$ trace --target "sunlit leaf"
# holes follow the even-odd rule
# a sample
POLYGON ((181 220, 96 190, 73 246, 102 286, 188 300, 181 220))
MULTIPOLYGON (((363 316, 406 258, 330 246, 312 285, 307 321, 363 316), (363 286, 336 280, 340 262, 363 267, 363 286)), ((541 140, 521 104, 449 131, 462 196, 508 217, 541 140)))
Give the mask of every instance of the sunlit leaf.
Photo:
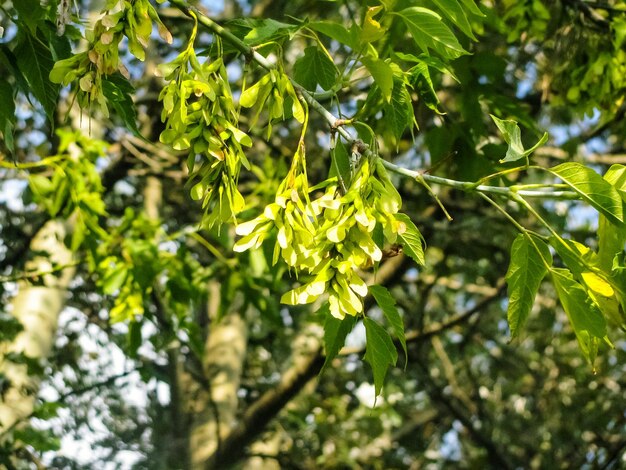
POLYGON ((386 32, 386 28, 382 27, 380 23, 373 18, 384 8, 380 6, 369 7, 365 15, 363 22, 361 34, 360 38, 362 43, 369 43, 374 42, 382 38, 386 32))
POLYGON ((619 164, 613 164, 607 171, 604 176, 604 179, 614 186, 618 192, 621 196, 624 202, 626 203, 626 166, 619 164))
POLYGON ((598 252, 599 266, 608 273, 612 269, 614 257, 619 253, 623 251, 626 243, 626 226, 617 226, 609 222, 605 216, 600 213, 598 224, 598 252))
POLYGON ((395 218, 404 225, 404 231, 398 234, 405 253, 409 256, 419 265, 424 265, 425 263, 423 245, 422 246, 423 237, 413 222, 406 214, 399 213, 394 216, 395 218))
POLYGON ((307 24, 308 27, 329 37, 337 41, 354 49, 358 47, 358 34, 356 29, 349 30, 342 24, 330 21, 314 21, 307 24))
POLYGON ((547 170, 561 179, 582 197, 586 201, 596 209, 603 214, 612 222, 619 226, 623 226, 624 222, 623 206, 623 202, 617 189, 590 168, 575 162, 567 162, 547 170))
POLYGON ((267 18, 262 20, 250 20, 253 26, 244 39, 245 42, 251 45, 256 45, 289 36, 295 33, 299 28, 299 26, 280 22, 270 18, 267 18))
POLYGON ((605 297, 612 297, 615 292, 609 283, 604 279, 595 273, 593 272, 582 272, 581 276, 586 286, 592 291, 597 294, 601 295, 605 297))
POLYGON ((126 281, 128 274, 128 266, 121 264, 112 269, 114 270, 109 271, 102 281, 102 289, 105 294, 112 294, 119 290, 126 281))
POLYGON ((505 141, 509 146, 506 154, 504 158, 499 161, 502 163, 513 162, 527 157, 539 147, 545 143, 548 139, 548 134, 544 133, 540 140, 533 146, 529 149, 525 150, 521 141, 521 131, 515 120, 502 120, 493 115, 490 115, 492 119, 502 134, 505 141))
POLYGON ((474 40, 477 40, 473 33, 469 22, 464 10, 457 0, 432 0, 438 7, 441 12, 448 18, 467 36, 474 40))
POLYGON ((453 59, 467 53, 452 32, 445 24, 440 16, 431 10, 421 7, 411 7, 397 13, 405 23, 414 40, 421 49, 426 53, 430 48, 446 58, 453 59))
POLYGON ((590 297, 582 286, 576 281, 568 270, 559 268, 552 268, 550 272, 560 301, 572 325, 584 355, 591 364, 594 360, 597 353, 599 340, 604 339, 607 333, 606 321, 598 306, 590 297))
POLYGON ((389 102, 391 99, 393 87, 394 87, 393 72, 389 64, 380 59, 369 57, 365 57, 361 59, 363 63, 372 76, 375 82, 380 88, 385 101, 389 102))

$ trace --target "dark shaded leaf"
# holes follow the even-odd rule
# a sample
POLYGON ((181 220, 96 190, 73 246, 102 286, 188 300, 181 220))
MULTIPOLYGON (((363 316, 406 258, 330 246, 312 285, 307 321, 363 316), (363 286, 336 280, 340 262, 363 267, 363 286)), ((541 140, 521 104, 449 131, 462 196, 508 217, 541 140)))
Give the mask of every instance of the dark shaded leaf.
POLYGON ((336 68, 330 57, 323 50, 316 46, 306 47, 303 56, 298 59, 294 66, 294 80, 307 89, 312 91, 316 90, 318 84, 325 90, 331 89, 335 83, 337 72, 336 68))
POLYGON ((396 306, 396 303, 390 292, 384 286, 378 285, 369 286, 369 291, 372 295, 381 309, 387 321, 388 322, 401 345, 405 354, 405 363, 408 359, 408 353, 406 343, 404 324, 401 316, 396 306))
POLYGON ((137 116, 136 109, 132 97, 135 90, 130 83, 120 74, 103 77, 102 86, 103 93, 106 98, 108 103, 112 106, 116 113, 122 120, 123 124, 136 136, 141 137, 136 121, 137 116))
POLYGON ((415 121, 411 99, 410 95, 403 81, 394 77, 394 84, 390 103, 385 104, 384 111, 386 122, 396 142, 401 139, 406 129, 412 127, 415 121))
POLYGON ((379 324, 375 321, 369 318, 364 318, 363 322, 366 330, 366 351, 364 356, 364 360, 369 363, 372 369, 374 378, 375 392, 377 396, 380 394, 385 378, 388 369, 390 365, 395 365, 398 358, 398 353, 389 333, 379 324))
POLYGON ((13 2, 13 6, 17 11, 19 20, 28 27, 31 33, 35 34, 37 27, 37 23, 45 16, 45 11, 39 0, 18 0, 13 2))
POLYGON ((49 80, 49 76, 54 64, 53 56, 47 44, 43 42, 39 36, 34 36, 23 30, 19 36, 18 44, 14 51, 18 67, 23 75, 28 85, 30 93, 42 104, 46 115, 50 123, 54 123, 54 117, 60 87, 49 80))
POLYGON ((9 82, 1 78, 0 79, 0 131, 3 134, 4 142, 8 149, 12 152, 14 151, 13 136, 13 132, 16 118, 15 113, 14 91, 9 82))
POLYGON ((344 345, 347 336, 352 330, 356 323, 356 317, 347 314, 342 320, 340 320, 331 315, 327 304, 324 308, 325 315, 324 332, 323 342, 326 358, 320 374, 324 371, 336 356, 344 345))

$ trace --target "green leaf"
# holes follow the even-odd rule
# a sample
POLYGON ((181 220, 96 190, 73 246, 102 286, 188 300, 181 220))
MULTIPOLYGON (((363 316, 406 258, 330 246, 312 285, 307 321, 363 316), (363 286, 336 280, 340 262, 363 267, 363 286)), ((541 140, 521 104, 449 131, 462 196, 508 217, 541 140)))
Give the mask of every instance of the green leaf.
POLYGON ((320 374, 329 366, 332 361, 338 354, 342 347, 344 346, 346 337, 353 329, 357 319, 355 316, 347 315, 341 320, 338 319, 331 315, 327 303, 323 308, 325 313, 324 334, 323 341, 326 358, 320 374))
POLYGON ((402 318, 396 306, 395 300, 384 286, 378 285, 373 285, 368 288, 378 305, 381 309, 385 317, 401 344, 405 355, 405 364, 408 360, 408 353, 406 343, 405 331, 402 318))
POLYGON ((328 21, 315 21, 307 24, 307 27, 317 32, 319 32, 337 41, 342 44, 346 45, 353 49, 358 48, 358 33, 356 28, 349 30, 339 23, 328 21))
POLYGON ((364 57, 360 59, 372 76, 375 82, 381 90, 383 96, 386 102, 389 103, 391 99, 394 82, 393 71, 390 65, 381 59, 370 57, 364 57))
POLYGON ((597 260, 590 258, 595 255, 589 248, 577 242, 554 236, 550 238, 550 243, 564 263, 572 272, 578 275, 588 270, 587 265, 592 265, 597 264, 597 260))
POLYGON ((103 293, 110 295, 115 293, 117 291, 123 286, 126 281, 128 274, 128 268, 125 264, 121 264, 107 274, 102 281, 102 289, 103 293))
POLYGON ((511 250, 511 258, 506 278, 508 289, 509 301, 507 315, 512 338, 516 337, 526 321, 533 306, 540 284, 552 263, 552 258, 548 246, 539 239, 523 234, 519 234, 514 241, 511 250))
POLYGON ((418 92, 420 97, 428 108, 442 115, 438 108, 440 101, 435 89, 428 66, 426 63, 420 61, 413 67, 408 72, 411 78, 411 83, 418 92))
POLYGON ((373 372, 376 397, 380 394, 389 365, 395 365, 398 358, 398 354, 395 346, 388 332, 379 324, 375 321, 367 317, 363 319, 366 332, 366 351, 364 356, 364 360, 369 363, 373 372))
POLYGON ((126 127, 137 136, 141 137, 136 121, 137 116, 136 111, 136 107, 133 101, 132 97, 134 93, 134 89, 128 80, 118 73, 118 74, 102 77, 102 90, 107 102, 111 105, 126 127))
POLYGON ((399 237, 403 247, 404 252, 414 260, 419 265, 425 265, 424 253, 422 243, 423 237, 413 222, 406 214, 400 213, 395 215, 396 220, 400 221, 405 225, 406 229, 403 233, 399 234, 399 237))
POLYGON ((294 34, 299 28, 299 26, 280 22, 272 19, 264 19, 262 20, 250 20, 253 26, 252 28, 244 38, 245 42, 250 45, 257 45, 268 42, 277 40, 294 34))
MULTIPOLYGON (((600 214, 598 226, 598 253, 599 267, 606 272, 611 272, 614 260, 617 255, 623 252, 626 241, 626 226, 616 226, 610 223, 604 215, 600 214)), ((616 164, 611 166, 604 176, 604 179, 614 186, 624 201, 626 201, 626 166, 616 164)))
POLYGON ((71 237, 70 249, 76 253, 85 239, 87 229, 84 218, 85 217, 80 209, 77 208, 73 213, 73 215, 75 218, 74 228, 71 237))
POLYGON ((33 413, 31 417, 36 419, 47 420, 57 417, 59 409, 66 408, 64 407, 68 406, 63 403, 59 402, 43 402, 37 406, 33 413))
POLYGON ((405 23, 416 44, 427 54, 428 49, 432 49, 444 57, 450 59, 456 58, 467 53, 463 48, 449 28, 443 22, 440 16, 431 10, 420 7, 411 7, 394 14, 399 15, 405 23))
POLYGON ((386 32, 386 28, 382 27, 380 23, 376 20, 374 18, 379 12, 383 10, 383 6, 381 5, 369 7, 368 10, 367 9, 360 34, 360 40, 362 44, 374 42, 382 38, 386 32))
POLYGON ((472 14, 479 17, 484 17, 486 16, 479 8, 475 3, 474 0, 461 0, 465 8, 466 9, 472 14))
POLYGON ((622 198, 622 199, 626 204, 626 166, 618 164, 613 164, 609 169, 604 175, 604 179, 614 186, 622 198))
POLYGON ((331 150, 331 157, 333 160, 329 173, 329 178, 336 176, 340 177, 346 187, 348 187, 351 181, 351 170, 350 159, 347 148, 339 138, 335 145, 334 149, 331 150))
MULTIPOLYGON (((4 142, 7 148, 11 152, 15 152, 14 135, 14 123, 9 122, 5 122, 5 126, 2 130, 2 135, 4 139, 4 142)), ((12 158, 14 163, 16 162, 15 156, 13 154, 12 158)))
POLYGON ((620 286, 617 290, 618 294, 618 299, 620 302, 622 309, 622 319, 617 324, 623 325, 626 321, 626 252, 623 251, 614 258, 613 267, 611 274, 611 278, 614 282, 616 286, 620 286))
POLYGON ((568 162, 547 170, 561 179, 591 205, 606 216, 611 222, 622 227, 624 223, 623 202, 616 188, 591 169, 579 163, 573 162, 568 162))
POLYGON ((394 77, 394 85, 390 103, 386 104, 384 108, 384 112, 386 123, 389 127, 396 142, 401 139, 406 129, 412 127, 415 119, 414 117, 412 103, 410 95, 403 81, 394 77))
POLYGON ((10 83, 4 79, 0 78, 0 132, 2 132, 4 138, 4 142, 8 149, 12 152, 14 151, 13 144, 13 131, 16 121, 14 95, 13 97, 14 90, 10 83))
POLYGON ((493 115, 490 115, 492 119, 502 134, 504 139, 509 145, 505 158, 501 159, 500 163, 514 162, 523 158, 528 158, 530 154, 543 144, 548 140, 548 134, 544 133, 540 140, 533 146, 529 149, 525 150, 521 141, 521 131, 515 120, 502 120, 493 115))
POLYGON ((8 73, 14 78, 18 86, 22 90, 28 90, 28 85, 25 79, 18 66, 16 58, 12 50, 8 48, 7 44, 0 44, 0 64, 4 65, 8 69, 8 73))
POLYGON ((579 283, 575 281, 572 275, 568 270, 559 268, 552 268, 551 273, 553 282, 556 288, 559 299, 573 327, 583 353, 589 362, 593 363, 597 353, 599 339, 605 339, 607 332, 606 321, 598 306, 579 283))
POLYGON ((442 60, 437 57, 427 55, 423 53, 418 56, 411 54, 407 54, 400 52, 395 52, 394 55, 402 60, 409 62, 412 62, 420 64, 425 64, 429 67, 439 71, 444 74, 446 74, 453 78, 457 83, 460 83, 459 79, 454 73, 452 69, 445 64, 442 60))
POLYGON ((33 36, 24 30, 22 30, 19 36, 18 44, 14 51, 16 58, 17 64, 25 79, 29 87, 29 91, 42 105, 49 122, 53 123, 56 109, 57 100, 60 87, 49 80, 49 74, 53 67, 54 63, 51 51, 45 43, 38 37, 33 36))
POLYGON ((598 253, 599 267, 606 272, 610 272, 613 266, 615 256, 622 252, 626 243, 626 226, 617 226, 610 223, 604 215, 600 214, 598 225, 598 253))
POLYGON ((19 19, 24 24, 29 28, 32 33, 35 33, 37 27, 37 23, 44 17, 45 12, 39 0, 19 0, 13 2, 13 7, 17 10, 19 19))
POLYGON ((14 440, 19 442, 20 441, 26 443, 37 452, 46 452, 57 451, 61 448, 61 443, 59 438, 55 436, 51 430, 39 430, 29 426, 16 429, 13 433, 14 440))
POLYGON ((447 17, 467 36, 475 41, 477 40, 473 33, 472 29, 464 10, 458 2, 457 0, 433 0, 441 12, 447 17))
MULTIPOLYGON (((64 34, 60 37, 57 32, 57 28, 50 22, 44 22, 39 24, 40 30, 45 37, 52 53, 52 56, 55 62, 70 57, 72 54, 72 47, 70 41, 69 26, 64 34)), ((79 33, 79 38, 83 38, 82 37, 79 33)))
POLYGON ((335 84, 337 70, 333 62, 326 52, 317 46, 310 46, 305 49, 303 56, 298 59, 294 65, 294 77, 295 81, 307 89, 315 92, 318 83, 325 91, 331 89, 335 84))

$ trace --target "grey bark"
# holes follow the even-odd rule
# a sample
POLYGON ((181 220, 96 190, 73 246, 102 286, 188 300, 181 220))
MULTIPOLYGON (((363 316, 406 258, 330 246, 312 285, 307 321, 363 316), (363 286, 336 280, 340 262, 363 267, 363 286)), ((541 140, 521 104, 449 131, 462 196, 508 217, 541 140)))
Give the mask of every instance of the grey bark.
POLYGON ((6 436, 9 431, 32 414, 41 377, 29 375, 27 365, 11 361, 8 356, 13 354, 24 355, 32 360, 41 361, 49 356, 54 342, 59 316, 64 306, 70 281, 74 275, 73 254, 65 245, 63 241, 68 232, 68 223, 60 220, 51 220, 46 223, 33 239, 30 245, 30 253, 35 254, 26 264, 27 272, 43 273, 38 284, 24 280, 19 283, 18 292, 11 305, 11 312, 24 328, 13 341, 0 344, 0 374, 4 376, 8 386, 0 399, 0 436, 6 436), (67 266, 52 274, 48 273, 61 266, 67 266))
MULTIPOLYGON (((219 450, 222 442, 230 433, 235 423, 238 406, 238 391, 247 349, 247 327, 244 317, 235 308, 218 322, 213 317, 205 347, 203 371, 208 381, 206 389, 202 391, 197 391, 195 399, 189 400, 189 411, 192 417, 190 440, 191 465, 194 470, 204 468, 207 460, 219 450)), ((210 290, 209 310, 216 313, 220 297, 218 285, 214 284, 210 290)))

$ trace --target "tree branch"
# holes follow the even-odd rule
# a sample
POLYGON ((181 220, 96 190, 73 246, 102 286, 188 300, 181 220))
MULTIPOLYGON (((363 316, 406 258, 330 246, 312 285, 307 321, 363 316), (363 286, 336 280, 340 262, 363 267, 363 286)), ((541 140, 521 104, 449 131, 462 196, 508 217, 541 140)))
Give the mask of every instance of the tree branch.
MULTIPOLYGON (((307 360, 293 367, 283 374, 283 378, 277 386, 266 393, 248 408, 239 423, 223 441, 221 448, 207 461, 205 469, 212 470, 233 464, 245 456, 245 447, 252 442, 263 430, 270 420, 274 418, 287 403, 300 392, 305 385, 319 373, 325 360, 323 350, 320 346, 307 360)), ((501 282, 492 294, 484 298, 473 307, 447 321, 435 325, 421 332, 411 332, 406 335, 407 342, 417 342, 427 340, 461 323, 480 311, 500 296, 504 288, 505 283, 501 282)), ((363 348, 343 348, 340 355, 363 353, 363 348)))
MULTIPOLYGON (((498 187, 482 185, 477 185, 472 182, 462 182, 432 175, 423 172, 406 169, 387 161, 383 161, 385 167, 394 173, 420 181, 447 186, 466 191, 474 191, 508 195, 516 193, 524 197, 531 197, 565 199, 579 199, 579 195, 569 191, 542 191, 516 190, 506 187, 498 187)), ((195 19, 212 32, 230 43, 245 56, 248 60, 252 60, 268 71, 275 70, 276 66, 250 46, 195 8, 190 6, 183 0, 170 0, 170 3, 178 8, 189 17, 195 19)), ((363 149, 362 156, 366 156, 372 152, 368 145, 355 138, 342 126, 336 126, 340 119, 329 111, 310 93, 289 76, 290 81, 310 107, 314 109, 327 121, 329 125, 347 141, 349 145, 357 144, 363 149)))
POLYGON ((220 468, 225 468, 235 463, 245 456, 245 447, 252 442, 263 430, 269 421, 274 418, 283 407, 314 377, 319 373, 324 362, 323 353, 321 347, 309 360, 291 369, 285 373, 280 383, 274 388, 269 390, 247 409, 239 423, 222 442, 221 446, 210 458, 204 467, 208 470, 220 468))

